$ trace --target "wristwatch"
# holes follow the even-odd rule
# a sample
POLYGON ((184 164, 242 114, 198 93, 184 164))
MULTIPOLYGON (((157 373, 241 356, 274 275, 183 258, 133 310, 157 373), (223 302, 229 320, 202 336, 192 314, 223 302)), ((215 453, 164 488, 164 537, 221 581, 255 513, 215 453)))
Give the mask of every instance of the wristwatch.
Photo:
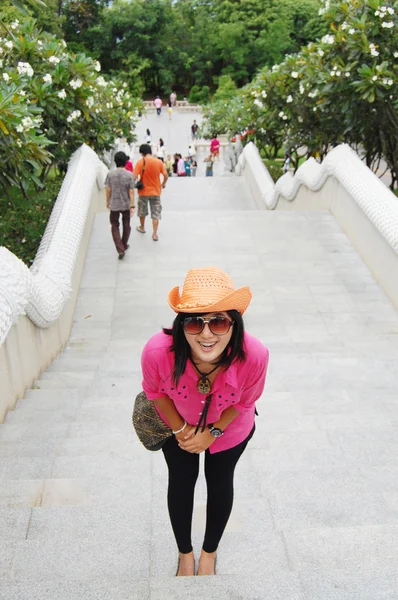
POLYGON ((224 433, 224 431, 219 428, 213 426, 215 425, 212 424, 208 424, 209 432, 210 430, 211 435, 215 438, 221 437, 224 433))

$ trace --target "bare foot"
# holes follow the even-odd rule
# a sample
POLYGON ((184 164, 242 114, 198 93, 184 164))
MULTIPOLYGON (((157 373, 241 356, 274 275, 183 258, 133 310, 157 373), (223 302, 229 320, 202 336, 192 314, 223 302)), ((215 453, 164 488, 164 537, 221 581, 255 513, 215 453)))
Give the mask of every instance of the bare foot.
POLYGON ((216 575, 216 552, 208 553, 203 550, 202 549, 201 553, 197 575, 202 576, 212 575, 216 575))
POLYGON ((193 552, 189 552, 191 553, 185 554, 179 553, 179 562, 176 576, 193 576, 194 574, 195 565, 194 556, 193 552))

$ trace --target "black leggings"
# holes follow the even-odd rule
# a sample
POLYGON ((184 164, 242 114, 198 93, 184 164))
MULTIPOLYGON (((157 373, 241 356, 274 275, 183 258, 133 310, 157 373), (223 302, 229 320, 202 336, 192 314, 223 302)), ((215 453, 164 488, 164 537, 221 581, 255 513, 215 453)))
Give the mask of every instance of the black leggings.
MULTIPOLYGON (((203 548, 207 553, 216 551, 229 518, 232 509, 234 492, 233 484, 234 470, 239 459, 254 433, 254 427, 246 439, 238 445, 230 449, 212 454, 206 449, 205 454, 205 474, 207 486, 207 498, 206 527, 203 548)), ((180 448, 174 436, 166 442, 162 449, 169 469, 168 502, 169 515, 179 551, 184 554, 192 551, 191 531, 194 500, 194 490, 199 471, 199 454, 190 453, 180 448)))

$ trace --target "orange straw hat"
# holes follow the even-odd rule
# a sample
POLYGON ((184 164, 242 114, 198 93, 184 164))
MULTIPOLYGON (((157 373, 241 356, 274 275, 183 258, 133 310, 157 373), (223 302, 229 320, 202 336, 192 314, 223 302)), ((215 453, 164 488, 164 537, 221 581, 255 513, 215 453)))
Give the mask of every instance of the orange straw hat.
POLYGON ((250 302, 252 295, 250 288, 247 286, 236 289, 230 276, 218 267, 206 267, 199 269, 193 269, 189 270, 184 283, 181 296, 180 295, 178 286, 173 288, 170 292, 168 298, 171 308, 177 313, 204 313, 220 311, 237 310, 243 315, 250 302))

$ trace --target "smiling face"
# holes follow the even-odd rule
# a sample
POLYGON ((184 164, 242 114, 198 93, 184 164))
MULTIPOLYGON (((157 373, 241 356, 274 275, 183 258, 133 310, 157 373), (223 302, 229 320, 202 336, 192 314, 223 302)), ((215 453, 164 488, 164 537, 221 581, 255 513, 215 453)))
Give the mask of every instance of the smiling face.
MULTIPOLYGON (((194 362, 203 363, 213 363, 217 361, 229 343, 233 333, 233 324, 225 335, 216 335, 212 333, 207 323, 206 323, 203 330, 200 334, 195 335, 184 333, 186 339, 191 349, 192 358, 194 362)), ((223 316, 231 320, 227 312, 213 312, 202 315, 204 319, 208 319, 213 316, 223 316)))

